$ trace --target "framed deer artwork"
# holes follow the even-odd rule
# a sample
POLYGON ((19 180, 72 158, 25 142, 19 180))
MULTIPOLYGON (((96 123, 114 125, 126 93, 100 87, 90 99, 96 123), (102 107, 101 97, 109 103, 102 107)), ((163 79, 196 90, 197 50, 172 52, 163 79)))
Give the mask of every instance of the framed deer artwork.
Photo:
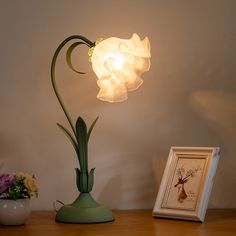
POLYGON ((153 217, 159 217, 172 218, 190 220, 203 222, 204 221, 211 190, 219 159, 220 148, 216 147, 171 147, 165 170, 162 179, 155 205, 153 211, 153 217))

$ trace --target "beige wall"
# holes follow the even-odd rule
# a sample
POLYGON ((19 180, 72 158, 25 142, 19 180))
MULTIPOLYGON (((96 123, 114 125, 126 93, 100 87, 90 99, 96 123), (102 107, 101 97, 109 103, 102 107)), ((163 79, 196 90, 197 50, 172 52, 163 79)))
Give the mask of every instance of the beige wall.
POLYGON ((96 167, 95 187, 92 194, 100 201, 113 208, 152 208, 154 203, 169 150, 171 145, 196 146, 220 146, 222 153, 209 207, 236 207, 236 159, 236 57, 236 0, 173 1, 143 0, 121 0, 117 1, 105 0, 90 1, 54 0, 0 0, 0 108, 1 112, 0 125, 0 171, 18 172, 23 171, 34 173, 38 178, 40 190, 39 198, 33 200, 33 209, 52 209, 52 202, 58 199, 70 203, 77 195, 74 169, 78 164, 71 146, 56 126, 56 122, 67 124, 51 88, 49 71, 51 59, 56 47, 64 38, 73 34, 82 34, 93 40, 99 37, 117 36, 123 38, 130 38, 133 32, 150 38, 152 50, 152 64, 150 72, 144 75, 145 82, 141 88, 131 94, 127 102, 116 104, 109 104, 96 100, 98 90, 94 74, 87 60, 86 49, 81 49, 81 53, 75 53, 74 59, 78 61, 78 67, 88 72, 84 78, 80 78, 68 69, 62 56, 58 65, 59 85, 69 109, 74 119, 80 114, 90 124, 98 114, 100 119, 91 138, 89 163, 90 167, 96 167))

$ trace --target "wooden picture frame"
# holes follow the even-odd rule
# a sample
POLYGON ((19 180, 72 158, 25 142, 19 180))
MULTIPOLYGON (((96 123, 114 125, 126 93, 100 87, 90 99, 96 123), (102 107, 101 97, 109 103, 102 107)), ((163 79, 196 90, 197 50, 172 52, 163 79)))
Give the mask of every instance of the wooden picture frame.
POLYGON ((171 147, 169 155, 165 169, 160 186, 153 212, 153 217, 159 217, 180 219, 204 222, 204 221, 211 190, 213 185, 213 182, 217 167, 220 155, 219 156, 220 148, 218 147, 171 147))

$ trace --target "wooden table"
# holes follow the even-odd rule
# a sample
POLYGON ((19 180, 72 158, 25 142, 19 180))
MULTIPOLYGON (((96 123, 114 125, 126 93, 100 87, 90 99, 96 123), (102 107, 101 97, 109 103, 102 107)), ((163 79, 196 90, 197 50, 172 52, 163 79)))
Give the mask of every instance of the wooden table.
POLYGON ((193 236, 197 235, 208 236, 220 236, 218 235, 227 236, 236 236, 236 209, 218 209, 216 210, 208 210, 207 213, 205 222, 201 223, 177 220, 154 218, 151 215, 151 210, 114 211, 116 220, 114 222, 95 224, 70 224, 58 223, 54 221, 55 213, 53 212, 33 212, 30 218, 24 226, 15 226, 11 227, 7 226, 0 226, 0 236, 77 236, 107 236, 105 235, 114 236, 118 235, 125 236, 153 236, 151 235, 160 236, 164 235, 173 236, 193 236))

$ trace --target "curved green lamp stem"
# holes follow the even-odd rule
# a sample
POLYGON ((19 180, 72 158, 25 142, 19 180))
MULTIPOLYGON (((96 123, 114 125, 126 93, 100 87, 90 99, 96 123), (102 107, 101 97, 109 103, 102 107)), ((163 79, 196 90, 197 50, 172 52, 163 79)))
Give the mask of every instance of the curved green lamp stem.
POLYGON ((62 129, 69 138, 73 145, 78 156, 79 161, 80 165, 80 169, 76 167, 76 180, 78 189, 80 194, 76 200, 71 204, 65 205, 61 207, 57 213, 56 217, 56 221, 67 223, 89 223, 108 222, 114 220, 114 216, 111 210, 103 205, 100 204, 95 201, 90 194, 93 186, 94 178, 94 168, 88 171, 88 167, 87 146, 90 135, 98 117, 94 121, 88 131, 85 121, 80 117, 78 118, 74 126, 70 116, 67 110, 59 93, 55 79, 55 72, 56 62, 59 54, 63 47, 70 41, 76 39, 81 40, 78 42, 74 42, 67 50, 66 58, 68 66, 74 71, 80 74, 85 74, 76 70, 73 66, 71 62, 71 54, 75 47, 79 45, 84 44, 91 48, 96 45, 86 38, 80 35, 74 35, 67 38, 59 45, 54 54, 51 65, 51 80, 54 91, 62 109, 70 125, 72 130, 75 137, 65 128, 61 125, 57 124, 61 130, 62 129))
POLYGON ((76 131, 71 118, 65 106, 61 96, 60 96, 55 79, 55 68, 57 59, 60 52, 63 47, 70 41, 76 39, 82 40, 81 44, 84 44, 88 46, 89 47, 93 47, 95 44, 86 38, 80 35, 73 35, 67 38, 59 45, 54 54, 53 57, 51 65, 51 80, 54 91, 64 113, 68 121, 75 136, 76 138, 76 131))

